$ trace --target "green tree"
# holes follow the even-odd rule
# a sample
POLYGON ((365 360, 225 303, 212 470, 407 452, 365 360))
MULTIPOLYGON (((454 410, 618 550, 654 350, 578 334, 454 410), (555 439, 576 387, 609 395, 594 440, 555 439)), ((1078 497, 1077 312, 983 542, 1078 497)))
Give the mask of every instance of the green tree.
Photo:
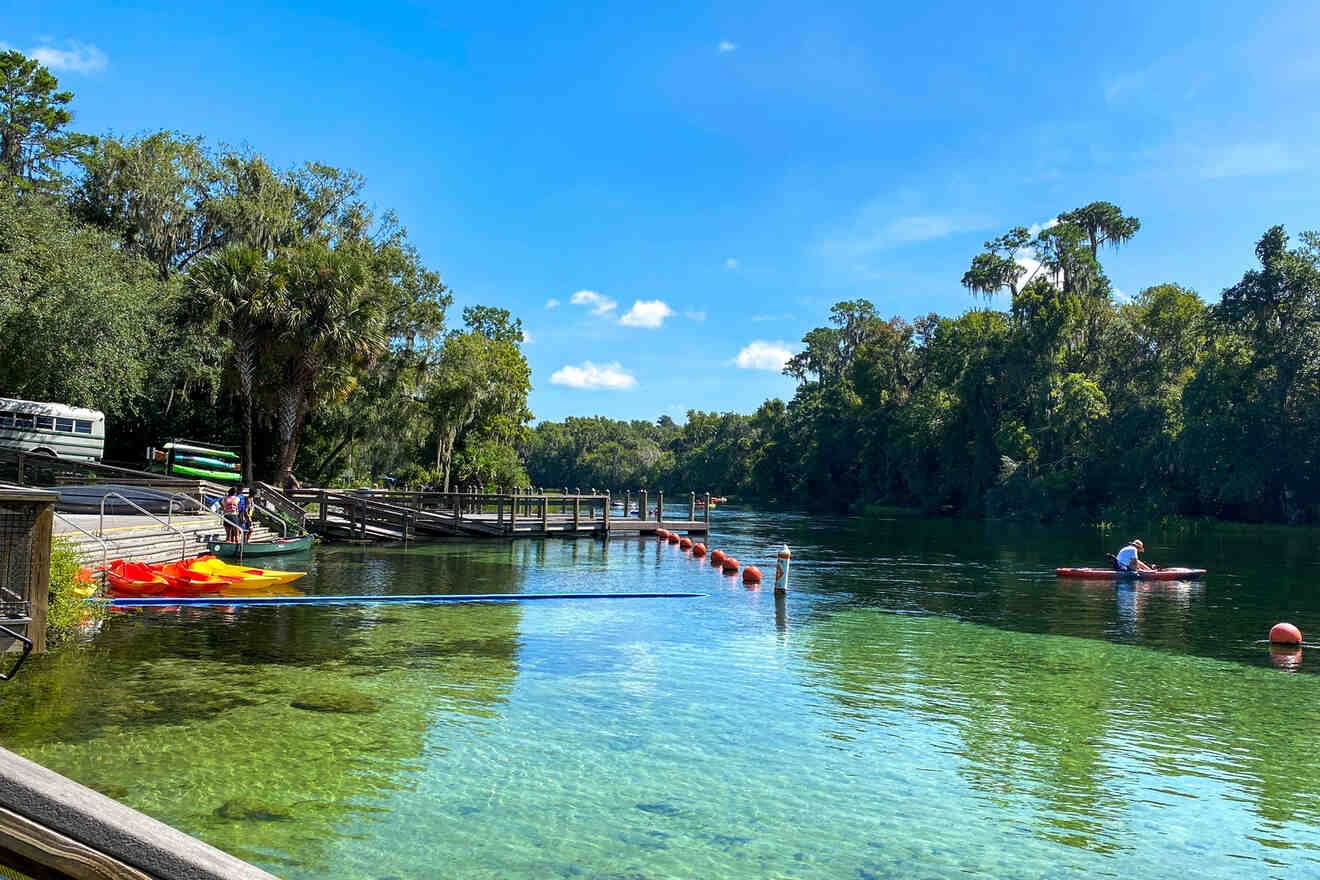
POLYGON ((64 184, 63 166, 79 158, 95 143, 94 138, 64 130, 73 118, 67 106, 72 100, 72 92, 57 91, 58 81, 44 66, 16 51, 0 51, 0 170, 3 174, 3 185, 13 191, 53 191, 64 184))

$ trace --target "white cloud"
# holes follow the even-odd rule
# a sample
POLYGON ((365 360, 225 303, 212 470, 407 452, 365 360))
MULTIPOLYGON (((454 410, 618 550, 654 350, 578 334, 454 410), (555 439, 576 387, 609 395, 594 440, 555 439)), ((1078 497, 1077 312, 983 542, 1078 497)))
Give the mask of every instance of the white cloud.
POLYGON ((764 322, 782 320, 793 320, 792 314, 784 314, 780 315, 774 314, 758 314, 752 316, 749 320, 753 322, 764 322))
POLYGON ((583 305, 591 307, 592 314, 603 315, 617 308, 617 302, 611 298, 602 295, 594 291, 586 290, 580 290, 572 295, 570 302, 575 305, 583 305))
POLYGON ((552 309, 556 308, 561 305, 561 301, 556 298, 551 298, 546 301, 544 308, 547 309, 552 309))
POLYGON ((743 369, 753 369, 779 372, 794 354, 788 343, 756 340, 745 347, 739 352, 734 361, 735 365, 743 369))
POLYGON ((632 327, 655 328, 661 327, 664 319, 676 314, 672 308, 662 301, 658 300, 650 301, 638 301, 634 302, 632 308, 620 318, 619 324, 632 327))
POLYGON ((579 389, 594 390, 628 390, 636 386, 637 382, 634 376, 626 371, 619 362, 598 365, 590 361, 585 361, 579 365, 565 365, 551 375, 550 383, 579 389))
POLYGON ((529 330, 524 329, 522 332, 522 344, 530 344, 534 342, 533 337, 529 330))
POLYGON ((81 73, 94 73, 104 70, 108 65, 108 58, 104 52, 94 45, 70 41, 67 49, 61 49, 48 45, 44 45, 28 50, 27 55, 53 71, 67 71, 81 73))
POLYGON ((1034 223, 1028 229, 1028 234, 1033 238, 1038 235, 1041 231, 1055 227, 1060 223, 1059 218, 1057 216, 1043 223, 1034 223))
POLYGON ((1222 148, 1208 155, 1201 169, 1201 176, 1210 179, 1251 176, 1261 176, 1288 173, 1302 169, 1305 164, 1295 151, 1281 143, 1241 143, 1222 148))
POLYGON ((720 53, 730 53, 738 48, 736 44, 726 39, 719 42, 717 46, 717 51, 720 53))
POLYGON ((706 321, 707 313, 704 311, 700 311, 692 310, 683 312, 683 316, 687 319, 694 322, 700 323, 706 321))
POLYGON ((953 235, 985 228, 988 224, 984 218, 956 215, 922 214, 889 219, 878 216, 884 213, 886 204, 878 200, 865 205, 851 229, 838 232, 825 240, 820 247, 824 254, 852 271, 858 271, 865 275, 874 274, 868 264, 871 258, 882 252, 906 245, 942 239, 953 235))
POLYGON ((729 269, 737 269, 740 264, 739 259, 731 257, 725 260, 725 267, 729 269))

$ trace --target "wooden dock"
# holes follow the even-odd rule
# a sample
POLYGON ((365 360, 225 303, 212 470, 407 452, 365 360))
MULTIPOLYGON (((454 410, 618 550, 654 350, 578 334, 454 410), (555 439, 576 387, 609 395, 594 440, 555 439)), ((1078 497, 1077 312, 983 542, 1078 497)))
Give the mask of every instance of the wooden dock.
MULTIPOLYGON (((255 502, 265 511, 326 537, 404 542, 436 537, 501 538, 505 539, 590 536, 605 539, 616 536, 652 534, 661 529, 692 534, 708 534, 710 525, 708 514, 698 518, 696 495, 689 492, 687 518, 663 519, 663 494, 657 494, 655 507, 648 507, 646 493, 640 493, 634 505, 631 494, 621 504, 609 495, 374 491, 307 488, 284 493, 263 482, 254 487, 255 502), (638 516, 639 510, 648 512, 645 518, 638 516)), ((702 499, 703 512, 710 509, 709 501, 702 499)))

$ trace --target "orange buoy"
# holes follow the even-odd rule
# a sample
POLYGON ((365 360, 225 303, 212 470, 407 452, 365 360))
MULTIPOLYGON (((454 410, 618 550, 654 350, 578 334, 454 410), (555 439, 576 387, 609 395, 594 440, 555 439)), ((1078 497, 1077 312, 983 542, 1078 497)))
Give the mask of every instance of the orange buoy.
POLYGON ((712 566, 719 567, 722 563, 726 554, 720 549, 716 549, 710 553, 710 561, 712 566))
POLYGON ((683 537, 679 542, 680 548, 685 550, 689 550, 693 547, 693 543, 689 537, 683 537))
POLYGON ((664 540, 668 538, 669 532, 662 528, 658 528, 655 532, 655 537, 659 540, 664 540))
POLYGON ((696 557, 702 557, 706 555, 707 549, 703 543, 695 543, 692 549, 693 555, 696 557))
POLYGON ((724 557, 722 564, 722 569, 725 574, 732 574, 737 572, 739 568, 739 563, 737 559, 731 556, 724 557))
POLYGON ((746 584, 760 584, 762 579, 762 575, 759 569, 754 566, 749 566, 743 570, 742 580, 746 584))
POLYGON ((679 543, 680 538, 678 534, 673 532, 669 532, 667 537, 668 543, 675 544, 679 543))
POLYGON ((1299 629, 1291 623, 1282 622, 1273 626, 1269 633, 1269 641, 1274 644, 1283 644, 1296 645, 1302 643, 1302 635, 1299 629))

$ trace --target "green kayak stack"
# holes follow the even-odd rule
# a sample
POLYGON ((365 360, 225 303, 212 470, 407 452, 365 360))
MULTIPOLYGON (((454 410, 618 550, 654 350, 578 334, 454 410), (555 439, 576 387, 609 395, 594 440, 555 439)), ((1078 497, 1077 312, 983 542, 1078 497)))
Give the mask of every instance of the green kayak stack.
POLYGON ((242 479, 240 457, 234 448, 208 443, 177 439, 164 443, 156 455, 158 461, 163 461, 167 473, 228 483, 239 483, 242 479))

